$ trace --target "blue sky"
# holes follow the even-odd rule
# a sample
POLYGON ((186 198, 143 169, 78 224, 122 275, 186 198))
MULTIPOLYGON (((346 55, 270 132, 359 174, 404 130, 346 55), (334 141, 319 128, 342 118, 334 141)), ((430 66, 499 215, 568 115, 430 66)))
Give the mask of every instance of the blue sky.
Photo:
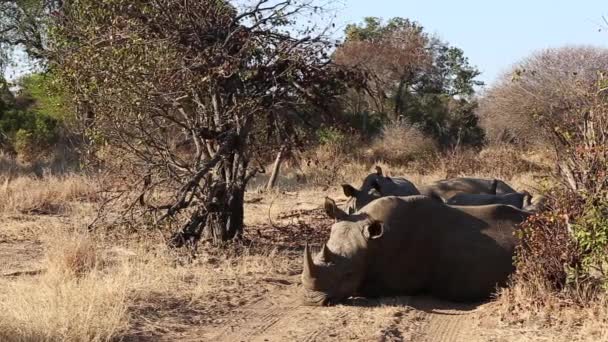
POLYGON ((443 0, 344 0, 344 7, 338 13, 336 23, 341 26, 348 23, 359 22, 366 16, 374 16, 386 19, 397 16, 413 19, 421 23, 428 32, 434 33, 463 50, 473 64, 477 66, 483 73, 480 79, 490 84, 501 73, 518 61, 536 50, 551 47, 557 47, 569 44, 582 44, 608 47, 608 24, 603 22, 602 16, 608 16, 608 1, 592 0, 520 0, 500 1, 464 0, 455 1, 443 0), (605 29, 598 33, 599 28, 605 29))
MULTIPOLYGON (((346 24, 360 22, 367 16, 375 16, 387 19, 396 16, 409 18, 418 21, 430 32, 436 34, 453 45, 462 48, 472 63, 484 73, 479 78, 489 84, 516 62, 536 50, 551 47, 557 47, 569 44, 584 44, 608 47, 608 24, 603 22, 602 16, 608 16, 608 1, 592 0, 498 0, 461 0, 457 1, 443 0, 337 0, 342 2, 337 13, 336 25, 342 29, 346 24), (601 28, 605 29, 601 32, 597 32, 601 28)), ((25 72, 24 65, 8 69, 7 76, 12 79, 25 72)))

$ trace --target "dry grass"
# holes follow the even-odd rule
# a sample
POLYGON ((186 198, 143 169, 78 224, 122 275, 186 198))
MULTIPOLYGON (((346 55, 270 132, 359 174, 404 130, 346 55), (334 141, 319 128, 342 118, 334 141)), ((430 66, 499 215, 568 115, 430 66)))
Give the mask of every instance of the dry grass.
POLYGON ((37 178, 25 176, 21 176, 14 179, 7 177, 3 179, 0 188, 0 213, 11 214, 56 214, 63 213, 71 208, 69 206, 75 202, 95 202, 98 198, 98 185, 94 180, 86 176, 72 174, 63 176, 50 176, 43 178, 37 178))
POLYGON ((54 223, 39 231, 45 248, 44 272, 38 276, 0 279, 0 341, 108 341, 128 337, 153 337, 184 326, 211 322, 215 314, 227 314, 231 308, 245 304, 253 295, 264 293, 259 281, 265 277, 292 274, 294 264, 274 249, 260 252, 249 249, 218 251, 213 254, 201 254, 196 260, 181 264, 182 257, 167 249, 161 240, 149 237, 144 240, 119 241, 107 237, 90 235, 76 225, 54 223))
POLYGON ((48 244, 45 266, 46 271, 40 276, 29 278, 21 278, 0 284, 0 340, 5 341, 108 341, 125 331, 128 326, 127 299, 130 287, 131 269, 124 267, 106 272, 98 267, 99 250, 91 238, 73 231, 55 231, 44 238, 48 244))
POLYGON ((502 290, 493 306, 497 315, 493 319, 498 321, 498 329, 505 331, 510 330, 518 333, 521 340, 533 340, 535 336, 553 336, 553 340, 560 341, 608 341, 608 296, 591 301, 582 306, 572 304, 547 288, 543 291, 543 284, 528 284, 520 282, 502 290))
POLYGON ((367 152, 367 157, 373 160, 377 160, 381 158, 386 162, 395 163, 407 163, 416 160, 432 157, 437 151, 437 146, 433 139, 424 135, 420 129, 413 125, 405 123, 400 123, 384 127, 381 134, 372 144, 370 148, 367 152))

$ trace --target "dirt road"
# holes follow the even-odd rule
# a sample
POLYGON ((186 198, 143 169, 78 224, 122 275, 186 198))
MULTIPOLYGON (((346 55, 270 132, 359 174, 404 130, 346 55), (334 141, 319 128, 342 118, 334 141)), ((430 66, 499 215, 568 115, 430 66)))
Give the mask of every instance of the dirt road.
POLYGON ((208 341, 228 341, 232 342, 245 341, 257 342, 274 341, 415 341, 451 342, 462 341, 478 341, 474 332, 480 312, 484 308, 473 305, 462 305, 440 302, 431 298, 419 297, 402 297, 377 300, 354 299, 343 305, 332 307, 317 307, 303 306, 297 299, 298 288, 294 283, 292 287, 272 297, 264 299, 234 312, 224 326, 208 331, 191 340, 208 341))

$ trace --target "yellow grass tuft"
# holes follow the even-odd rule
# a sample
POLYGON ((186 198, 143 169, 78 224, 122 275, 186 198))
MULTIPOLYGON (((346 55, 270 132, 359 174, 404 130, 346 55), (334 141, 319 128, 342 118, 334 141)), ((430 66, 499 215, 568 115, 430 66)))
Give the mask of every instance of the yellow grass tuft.
POLYGON ((82 233, 58 233, 52 240, 47 242, 47 263, 49 272, 65 275, 67 277, 80 277, 88 274, 98 268, 100 260, 100 251, 92 238, 82 233))

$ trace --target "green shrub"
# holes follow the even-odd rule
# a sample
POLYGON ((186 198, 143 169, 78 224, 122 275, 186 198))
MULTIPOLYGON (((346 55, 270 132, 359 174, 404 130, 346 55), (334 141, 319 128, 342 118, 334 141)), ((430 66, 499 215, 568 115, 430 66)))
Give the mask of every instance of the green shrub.
POLYGON ((28 111, 11 110, 3 113, 0 117, 0 131, 4 133, 18 155, 27 161, 32 161, 39 158, 46 151, 58 140, 58 121, 50 116, 40 113, 28 111))
POLYGON ((608 88, 604 87, 599 90, 586 93, 577 93, 576 107, 536 117, 538 121, 547 132, 551 132, 550 138, 557 155, 562 186, 557 187, 551 194, 550 210, 535 216, 527 221, 520 236, 522 243, 517 253, 517 269, 516 279, 520 285, 533 286, 539 285, 566 298, 568 302, 583 304, 603 294, 608 287, 608 98, 608 88))
POLYGON ((317 132, 317 136, 319 141, 322 145, 332 145, 341 146, 345 144, 347 139, 346 134, 337 129, 333 127, 324 127, 317 132))
POLYGON ((42 115, 51 117, 59 121, 64 121, 72 119, 69 114, 70 112, 65 104, 63 92, 57 82, 55 76, 50 72, 45 74, 34 74, 25 76, 18 82, 22 89, 20 97, 25 99, 32 103, 30 110, 42 115))
POLYGON ((572 232, 583 256, 582 260, 580 273, 602 283, 603 287, 607 290, 608 279, 608 202, 605 198, 587 198, 584 204, 582 213, 578 219, 572 224, 572 232))

